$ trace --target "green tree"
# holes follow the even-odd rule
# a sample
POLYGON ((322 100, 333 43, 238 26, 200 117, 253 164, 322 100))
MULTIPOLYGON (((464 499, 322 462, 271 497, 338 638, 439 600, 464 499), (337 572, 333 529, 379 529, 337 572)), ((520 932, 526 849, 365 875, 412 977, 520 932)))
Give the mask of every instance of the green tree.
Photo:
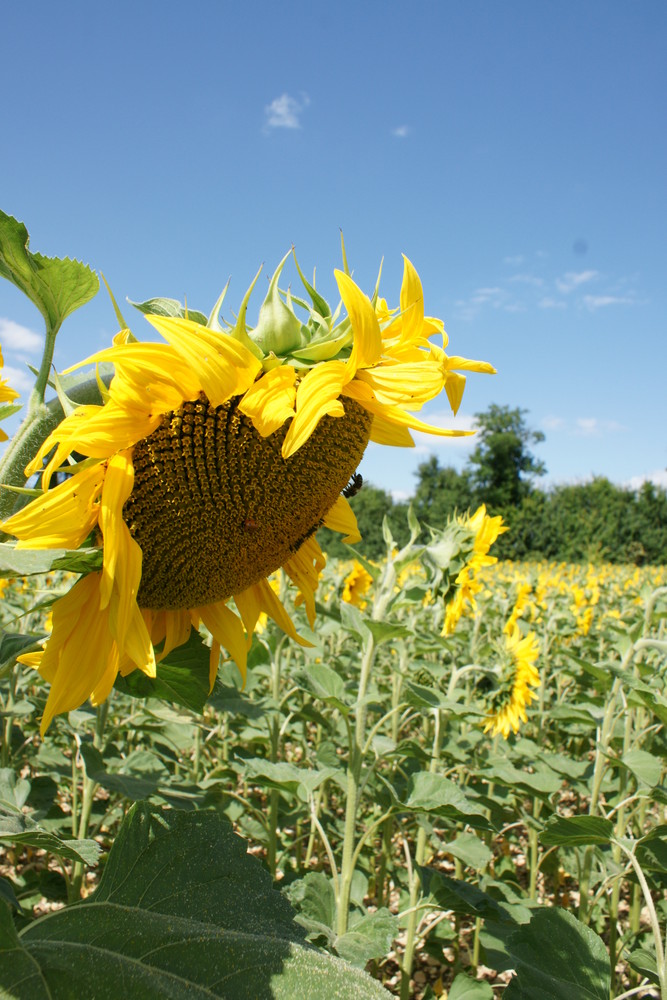
POLYGON ((415 493, 413 504, 416 514, 420 521, 435 527, 444 525, 454 512, 463 513, 471 506, 472 498, 469 475, 465 470, 460 473, 451 466, 441 467, 433 454, 427 461, 420 464, 417 471, 418 484, 415 493))
POLYGON ((518 505, 533 489, 531 478, 542 475, 547 471, 544 463, 535 457, 530 450, 531 446, 544 440, 544 433, 527 428, 524 417, 528 410, 493 404, 487 410, 475 415, 478 429, 477 445, 469 459, 469 474, 474 503, 486 503, 492 510, 503 511, 518 505))

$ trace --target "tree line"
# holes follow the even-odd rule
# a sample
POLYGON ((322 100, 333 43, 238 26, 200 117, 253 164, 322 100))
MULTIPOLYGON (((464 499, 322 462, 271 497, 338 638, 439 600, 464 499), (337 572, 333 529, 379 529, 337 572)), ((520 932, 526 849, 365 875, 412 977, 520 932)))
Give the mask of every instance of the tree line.
MULTIPOLYGON (((545 439, 543 433, 529 428, 526 423, 526 410, 492 404, 489 409, 476 415, 477 443, 461 472, 450 466, 441 466, 434 455, 418 467, 416 492, 410 503, 423 525, 441 525, 456 513, 474 510, 483 502, 491 515, 501 514, 510 528, 493 546, 498 558, 519 560, 602 561, 642 564, 662 564, 667 562, 667 491, 651 482, 645 482, 638 491, 619 486, 600 476, 586 482, 541 489, 536 482, 547 470, 531 449, 545 439)), ((368 558, 380 559, 386 550, 381 525, 386 516, 397 545, 408 540, 407 502, 394 502, 390 494, 366 482, 361 490, 350 499, 364 540, 355 547, 368 558)), ((332 532, 322 531, 323 547, 332 555, 349 558, 350 552, 332 532)))

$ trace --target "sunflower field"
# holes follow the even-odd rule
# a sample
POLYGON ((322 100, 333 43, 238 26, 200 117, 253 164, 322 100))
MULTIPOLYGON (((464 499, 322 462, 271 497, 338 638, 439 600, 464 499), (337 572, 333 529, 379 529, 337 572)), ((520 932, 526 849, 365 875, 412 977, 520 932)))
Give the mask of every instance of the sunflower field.
MULTIPOLYGON (((46 350, 25 415, 0 460, 0 712, 0 996, 22 1000, 77 997, 386 998, 613 1000, 634 996, 667 999, 667 839, 665 774, 667 703, 667 567, 497 562, 493 543, 511 527, 481 508, 429 525, 408 512, 409 540, 400 547, 384 523, 385 557, 371 562, 353 550, 359 534, 348 498, 363 485, 355 471, 368 441, 409 447, 411 429, 449 435, 414 414, 443 391, 455 413, 469 372, 491 374, 491 364, 450 354, 442 322, 425 314, 420 278, 407 258, 397 306, 358 289, 346 265, 336 275, 342 305, 332 310, 295 263, 305 297, 280 290, 281 261, 253 328, 245 323, 251 288, 227 325, 220 317, 222 297, 208 316, 162 298, 139 306, 161 340, 137 340, 111 296, 121 332, 83 367, 59 374, 52 368, 53 344, 63 320, 97 293, 97 276, 80 262, 30 252, 26 227, 0 212, 0 274, 27 293, 45 318, 46 350), (326 560, 315 537, 322 524, 344 536, 350 558, 326 560)), ((0 420, 19 410, 14 390, 0 379, 0 420)))

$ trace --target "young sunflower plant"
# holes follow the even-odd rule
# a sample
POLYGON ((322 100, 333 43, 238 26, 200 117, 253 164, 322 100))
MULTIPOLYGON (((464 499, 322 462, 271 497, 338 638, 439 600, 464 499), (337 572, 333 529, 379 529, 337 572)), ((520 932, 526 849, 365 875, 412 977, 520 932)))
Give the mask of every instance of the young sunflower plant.
POLYGON ((154 678, 159 660, 188 640, 191 630, 205 626, 212 637, 209 680, 212 688, 223 647, 245 677, 246 656, 259 615, 267 614, 294 640, 305 643, 267 578, 281 567, 295 586, 313 626, 318 577, 326 561, 314 535, 322 524, 343 534, 349 543, 360 538, 352 511, 343 493, 370 440, 383 445, 412 446, 411 429, 452 437, 466 432, 430 426, 414 414, 444 390, 454 413, 460 405, 467 371, 494 372, 490 364, 449 355, 442 321, 425 316, 421 279, 406 257, 398 306, 390 310, 376 288, 369 298, 353 280, 346 265, 334 273, 342 301, 334 311, 296 267, 305 291, 302 299, 278 288, 287 254, 274 273, 254 328, 245 321, 257 275, 242 301, 234 324, 219 319, 223 295, 209 316, 166 307, 159 299, 145 317, 164 341, 140 341, 123 328, 111 345, 78 365, 97 365, 99 401, 76 404, 65 396, 56 376, 64 416, 34 448, 23 474, 39 477, 37 496, 2 523, 3 530, 17 539, 16 550, 96 550, 97 562, 53 606, 53 628, 44 648, 22 657, 52 685, 42 722, 43 733, 55 715, 78 707, 88 698, 97 705, 106 699, 116 679, 137 669, 154 678))

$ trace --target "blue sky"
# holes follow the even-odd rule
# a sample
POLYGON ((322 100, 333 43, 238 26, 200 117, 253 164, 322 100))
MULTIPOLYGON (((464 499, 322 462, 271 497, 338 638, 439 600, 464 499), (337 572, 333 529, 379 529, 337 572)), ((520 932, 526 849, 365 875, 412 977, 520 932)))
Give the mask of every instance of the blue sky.
MULTIPOLYGON (((422 275, 427 312, 444 318, 452 353, 492 361, 497 376, 471 375, 456 426, 466 427, 493 402, 527 409, 527 422, 547 436, 535 451, 548 467, 548 483, 605 475, 619 484, 651 476, 667 485, 666 307, 667 9, 661 0, 562 2, 414 2, 317 3, 137 2, 48 4, 41 1, 4 10, 2 149, 0 160, 0 208, 27 223, 33 251, 79 257, 104 273, 119 300, 172 296, 208 312, 230 274, 229 305, 235 309, 261 261, 269 273, 293 242, 304 271, 317 267, 319 289, 334 299, 342 228, 354 277, 370 293, 383 256, 382 293, 397 305, 404 251, 422 275)), ((369 448, 361 470, 369 480, 402 496, 414 491, 417 464, 435 452, 442 464, 462 465, 471 446, 417 436, 415 450, 369 448)), ((25 362, 38 357, 42 321, 34 308, 8 282, 0 284, 0 337, 10 380, 25 388, 25 362)), ((103 292, 65 323, 55 359, 60 369, 107 344, 117 327, 103 292)), ((435 423, 450 422, 443 400, 432 403, 421 415, 435 423)), ((150 331, 137 313, 134 332, 150 331)))

